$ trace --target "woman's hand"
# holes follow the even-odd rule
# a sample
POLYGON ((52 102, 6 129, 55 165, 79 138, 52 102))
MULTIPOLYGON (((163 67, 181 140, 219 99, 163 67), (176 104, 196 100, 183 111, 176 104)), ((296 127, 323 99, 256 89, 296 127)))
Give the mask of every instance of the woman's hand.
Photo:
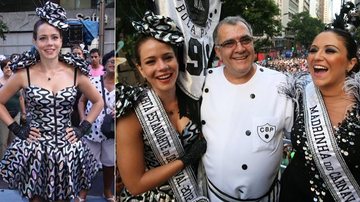
POLYGON ((32 141, 36 141, 41 137, 39 129, 35 128, 30 128, 30 126, 26 124, 24 126, 20 126, 15 120, 13 123, 11 123, 8 127, 11 132, 13 132, 13 134, 23 140, 32 141))
POLYGON ((64 137, 72 144, 79 140, 88 132, 91 127, 91 123, 86 120, 83 120, 78 127, 72 127, 66 128, 66 132, 68 134, 64 137))

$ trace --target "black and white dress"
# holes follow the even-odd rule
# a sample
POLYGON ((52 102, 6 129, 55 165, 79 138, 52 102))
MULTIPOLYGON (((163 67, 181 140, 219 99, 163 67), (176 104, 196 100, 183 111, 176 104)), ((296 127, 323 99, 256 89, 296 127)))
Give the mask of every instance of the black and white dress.
MULTIPOLYGON (((151 190, 145 192, 141 194, 134 196, 125 188, 121 191, 120 196, 120 201, 125 202, 158 202, 162 201, 171 202, 175 202, 176 200, 174 193, 168 182, 165 183, 151 190)), ((136 107, 137 103, 142 101, 143 98, 142 95, 145 91, 142 87, 138 87, 126 86, 120 84, 116 84, 116 113, 117 117, 123 116, 128 113, 131 108, 136 107)), ((185 127, 182 132, 177 134, 185 150, 190 147, 199 137, 200 133, 200 128, 195 121, 190 120, 185 127)), ((145 170, 149 170, 161 166, 157 159, 155 154, 151 147, 149 140, 143 134, 144 150, 145 170)), ((197 176, 197 167, 193 165, 193 170, 197 176)))
POLYGON ((27 66, 28 82, 28 87, 25 88, 25 97, 27 104, 27 110, 31 115, 30 127, 34 127, 40 129, 41 138, 37 141, 30 142, 17 137, 12 143, 7 150, 0 164, 0 174, 12 189, 18 189, 20 193, 23 197, 32 198, 37 195, 47 201, 60 200, 68 200, 75 197, 81 189, 89 189, 91 186, 91 182, 98 170, 98 164, 88 148, 80 140, 71 145, 65 138, 66 133, 65 129, 71 126, 71 115, 77 92, 76 83, 76 68, 75 71, 74 85, 62 89, 57 92, 53 92, 41 87, 31 84, 31 76, 27 66))
MULTIPOLYGON (((315 163, 313 156, 309 148, 309 141, 308 141, 305 129, 303 94, 303 87, 308 83, 306 82, 302 83, 301 80, 293 89, 297 89, 297 96, 289 96, 293 97, 297 104, 298 110, 295 111, 296 117, 291 134, 291 142, 296 152, 294 157, 289 164, 282 175, 281 182, 280 202, 305 202, 313 202, 333 202, 335 201, 329 191, 329 187, 325 183, 323 178, 315 163)), ((360 149, 360 100, 357 99, 355 105, 347 111, 345 119, 340 123, 332 128, 333 129, 337 145, 344 160, 357 183, 360 183, 360 159, 358 153, 360 149)), ((349 93, 354 95, 359 98, 360 83, 355 80, 350 78, 348 81, 353 80, 352 83, 358 83, 357 87, 347 91, 349 93)), ((360 74, 356 76, 360 79, 360 74)))

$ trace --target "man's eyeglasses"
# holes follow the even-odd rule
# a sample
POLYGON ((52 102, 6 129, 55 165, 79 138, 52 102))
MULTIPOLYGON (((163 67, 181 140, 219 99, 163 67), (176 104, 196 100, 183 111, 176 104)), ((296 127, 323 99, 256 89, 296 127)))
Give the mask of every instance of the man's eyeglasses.
POLYGON ((220 44, 218 44, 216 45, 224 48, 232 48, 236 47, 239 42, 242 46, 246 46, 248 45, 253 41, 253 37, 249 36, 245 36, 244 37, 240 38, 240 40, 238 41, 234 39, 231 39, 227 40, 220 44))

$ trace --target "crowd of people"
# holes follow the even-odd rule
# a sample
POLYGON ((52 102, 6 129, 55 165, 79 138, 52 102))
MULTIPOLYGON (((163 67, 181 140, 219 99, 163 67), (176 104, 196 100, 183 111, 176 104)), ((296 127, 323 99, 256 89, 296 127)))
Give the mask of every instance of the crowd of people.
POLYGON ((273 69, 277 71, 284 72, 293 73, 300 72, 304 72, 308 71, 308 67, 307 60, 304 58, 277 58, 262 62, 257 62, 268 68, 273 69))
POLYGON ((117 164, 125 187, 120 193, 120 201, 192 201, 300 201, 360 201, 359 158, 356 158, 356 152, 359 148, 359 98, 360 87, 359 62, 356 54, 357 46, 351 34, 337 26, 339 22, 317 35, 311 44, 307 59, 278 59, 270 61, 263 66, 254 62, 256 57, 251 26, 240 16, 229 16, 220 21, 214 31, 213 37, 216 55, 219 59, 221 66, 207 70, 200 102, 179 102, 187 97, 177 85, 179 64, 173 59, 177 56, 173 44, 182 43, 182 35, 175 30, 164 30, 163 27, 172 27, 157 21, 165 17, 146 14, 142 22, 133 23, 136 30, 144 35, 137 43, 135 49, 138 70, 147 82, 146 86, 133 87, 121 84, 116 85, 117 95, 117 164), (191 181, 183 180, 190 166, 196 176, 185 177, 191 181), (291 138, 291 144, 283 145, 283 137, 291 138), (189 192, 181 192, 185 185, 189 186, 189 192), (279 173, 280 164, 288 165, 279 173), (201 110, 190 110, 194 106, 201 110))
POLYGON ((222 65, 205 70, 205 79, 196 82, 202 89, 200 99, 195 99, 183 88, 180 73, 185 67, 181 52, 185 41, 184 34, 172 19, 148 11, 141 20, 132 23, 138 37, 134 47, 136 67, 146 83, 139 86, 130 86, 120 83, 115 84, 116 54, 113 50, 101 56, 99 49, 91 49, 88 62, 81 46, 74 44, 70 53, 61 54, 62 40, 62 30, 67 29, 65 10, 55 3, 48 2, 42 7, 35 10, 40 19, 34 24, 33 37, 34 49, 20 54, 14 54, 0 63, 3 75, 0 79, 0 156, 0 176, 12 188, 31 201, 85 201, 93 180, 99 170, 103 171, 103 194, 106 201, 115 201, 112 188, 116 169, 120 174, 122 186, 118 196, 118 201, 259 201, 301 202, 306 201, 360 201, 360 160, 357 154, 360 142, 360 72, 357 45, 351 34, 343 28, 344 21, 334 21, 333 26, 318 34, 312 41, 307 58, 275 59, 264 62, 256 62, 252 26, 241 16, 228 16, 218 22, 213 31, 214 52, 222 65), (104 119, 108 117, 116 120, 116 134, 103 132, 104 119), (284 138, 289 138, 292 144, 284 144, 284 138), (281 170, 280 164, 287 165, 281 170))

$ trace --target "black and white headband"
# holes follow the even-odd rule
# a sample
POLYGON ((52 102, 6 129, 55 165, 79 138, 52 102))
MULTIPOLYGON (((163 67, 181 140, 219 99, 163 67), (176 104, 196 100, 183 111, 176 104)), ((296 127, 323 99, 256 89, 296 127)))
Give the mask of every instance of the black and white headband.
POLYGON ((139 32, 146 35, 150 35, 154 37, 159 40, 176 45, 180 45, 183 43, 184 39, 183 35, 179 28, 177 27, 175 23, 171 18, 159 15, 155 15, 152 11, 147 11, 141 21, 133 21, 132 24, 135 29, 139 32))
POLYGON ((328 29, 335 29, 333 28, 344 30, 348 32, 352 35, 354 35, 356 30, 360 25, 360 10, 351 2, 347 2, 342 5, 342 6, 339 14, 335 14, 335 18, 333 22, 329 24, 327 24, 325 28, 328 29))
POLYGON ((38 15, 41 19, 45 20, 50 24, 56 27, 61 30, 66 30, 69 26, 65 21, 67 20, 66 13, 66 11, 61 7, 58 4, 47 1, 43 7, 41 8, 36 8, 36 15, 38 15))

